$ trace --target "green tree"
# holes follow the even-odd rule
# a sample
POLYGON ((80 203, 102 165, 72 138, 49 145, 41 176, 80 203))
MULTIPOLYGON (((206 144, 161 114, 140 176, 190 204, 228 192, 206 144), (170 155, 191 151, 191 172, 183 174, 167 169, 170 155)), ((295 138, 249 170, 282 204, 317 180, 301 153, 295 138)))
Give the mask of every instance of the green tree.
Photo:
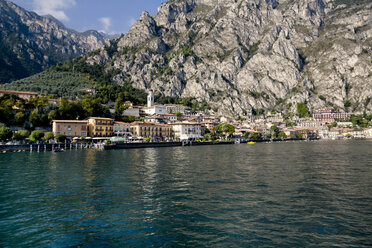
POLYGON ((14 132, 13 136, 13 140, 14 139, 18 141, 24 140, 30 136, 30 132, 26 130, 22 130, 14 132))
POLYGON ((57 142, 62 143, 64 143, 67 137, 65 136, 67 135, 60 134, 59 133, 56 137, 57 142))
POLYGON ((345 102, 344 100, 344 107, 347 108, 351 107, 351 101, 350 100, 346 100, 345 102))
POLYGON ((303 139, 303 135, 301 133, 297 133, 296 136, 296 138, 301 139, 303 139))
POLYGON ((14 115, 15 123, 18 125, 22 125, 25 121, 25 114, 22 112, 18 112, 14 115))
POLYGON ((288 120, 285 121, 286 127, 291 127, 295 126, 295 123, 288 120))
POLYGON ((262 133, 250 133, 248 137, 249 137, 249 139, 257 140, 262 138, 262 133))
POLYGON ((212 137, 210 133, 206 133, 204 136, 205 140, 212 140, 212 137))
POLYGON ((34 126, 32 127, 37 127, 39 125, 40 121, 40 117, 38 113, 38 111, 39 110, 35 109, 31 111, 29 118, 30 123, 34 126))
POLYGON ((35 141, 40 141, 44 136, 44 132, 39 130, 36 130, 32 132, 30 136, 30 140, 35 141))
POLYGON ((329 123, 328 127, 331 128, 337 127, 337 122, 334 122, 330 124, 329 123))
POLYGON ((218 125, 215 128, 215 132, 218 134, 223 134, 225 136, 226 140, 227 140, 229 136, 233 134, 235 131, 235 127, 233 125, 226 123, 222 123, 218 125))
POLYGON ((176 112, 177 120, 181 121, 182 119, 182 113, 178 112, 176 112))
POLYGON ((308 117, 309 115, 309 111, 307 105, 305 103, 299 102, 301 103, 297 103, 297 112, 299 116, 299 117, 303 118, 304 117, 308 117))
POLYGON ((5 142, 13 136, 13 133, 10 128, 3 126, 1 127, 0 128, 0 141, 5 142))
POLYGON ((43 139, 48 141, 54 139, 54 135, 53 132, 48 132, 44 134, 44 138, 43 139))
POLYGON ((51 123, 54 119, 55 121, 58 117, 58 115, 57 111, 53 110, 51 110, 48 115, 48 119, 51 123))
POLYGON ((283 131, 280 131, 278 135, 279 140, 280 139, 284 139, 288 137, 287 136, 283 131))
POLYGON ((121 117, 124 110, 124 102, 122 98, 120 97, 116 99, 115 104, 115 116, 116 118, 121 117))
POLYGON ((280 132, 279 128, 275 125, 274 125, 269 128, 273 131, 272 136, 274 138, 278 138, 279 132, 280 132))

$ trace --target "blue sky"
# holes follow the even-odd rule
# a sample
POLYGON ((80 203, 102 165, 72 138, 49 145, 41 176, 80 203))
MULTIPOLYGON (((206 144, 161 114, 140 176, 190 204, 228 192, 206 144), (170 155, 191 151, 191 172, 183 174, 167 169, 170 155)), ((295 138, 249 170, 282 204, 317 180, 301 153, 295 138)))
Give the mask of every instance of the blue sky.
POLYGON ((144 10, 148 11, 152 15, 156 14, 158 8, 164 0, 11 0, 11 1, 27 10, 34 11, 41 15, 51 14, 65 24, 66 27, 81 31, 92 29, 103 31, 107 33, 116 34, 126 32, 130 27, 139 17, 144 10))

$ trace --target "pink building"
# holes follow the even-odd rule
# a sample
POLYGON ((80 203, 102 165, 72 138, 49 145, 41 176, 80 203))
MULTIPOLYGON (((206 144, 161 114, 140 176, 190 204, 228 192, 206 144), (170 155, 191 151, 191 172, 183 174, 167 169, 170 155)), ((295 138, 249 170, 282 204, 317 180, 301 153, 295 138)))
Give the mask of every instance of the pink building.
POLYGON ((313 114, 313 118, 318 122, 326 122, 330 123, 335 121, 335 119, 344 119, 350 117, 350 114, 345 112, 335 112, 337 111, 333 108, 325 108, 317 111, 313 114))

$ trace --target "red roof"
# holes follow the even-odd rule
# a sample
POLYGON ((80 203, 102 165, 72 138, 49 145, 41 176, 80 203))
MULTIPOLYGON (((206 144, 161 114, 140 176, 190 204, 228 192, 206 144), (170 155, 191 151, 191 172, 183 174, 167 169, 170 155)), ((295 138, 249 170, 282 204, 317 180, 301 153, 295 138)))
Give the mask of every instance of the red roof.
POLYGON ((35 95, 37 96, 38 94, 34 92, 18 91, 14 91, 0 90, 0 93, 9 94, 16 94, 31 95, 35 95))
POLYGON ((131 124, 123 122, 115 121, 114 124, 121 124, 125 125, 129 125, 131 124))

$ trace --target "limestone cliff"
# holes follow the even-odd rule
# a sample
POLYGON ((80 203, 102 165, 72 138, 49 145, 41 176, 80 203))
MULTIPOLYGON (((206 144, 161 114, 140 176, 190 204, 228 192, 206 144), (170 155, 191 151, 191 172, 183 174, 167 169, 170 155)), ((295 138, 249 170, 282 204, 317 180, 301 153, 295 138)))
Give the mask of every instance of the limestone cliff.
POLYGON ((168 96, 191 97, 207 101, 214 111, 222 114, 239 115, 259 109, 295 112, 296 103, 303 102, 310 108, 330 106, 355 112, 372 111, 372 50, 372 3, 368 0, 205 0, 171 0, 161 5, 156 15, 152 17, 146 11, 126 34, 111 42, 109 47, 103 48, 86 57, 86 63, 104 65, 106 70, 119 69, 120 73, 114 77, 114 82, 118 84, 129 82, 135 87, 143 89, 152 89, 156 93, 168 96))

